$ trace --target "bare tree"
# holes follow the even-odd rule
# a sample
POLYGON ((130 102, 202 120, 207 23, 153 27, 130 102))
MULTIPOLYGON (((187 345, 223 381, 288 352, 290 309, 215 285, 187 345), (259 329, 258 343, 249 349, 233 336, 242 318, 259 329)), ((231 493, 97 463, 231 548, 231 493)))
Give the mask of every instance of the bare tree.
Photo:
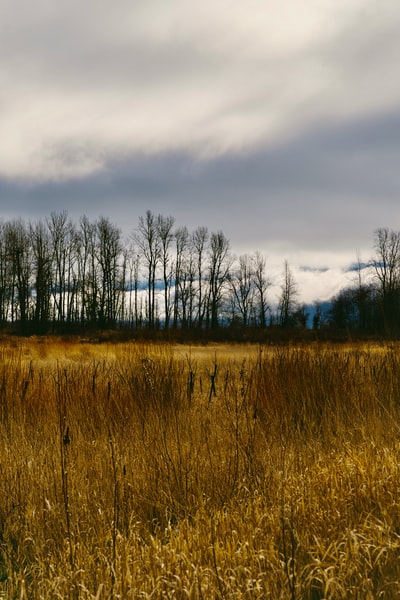
POLYGON ((11 269, 10 287, 11 297, 11 304, 10 308, 12 321, 19 320, 21 325, 21 330, 25 333, 27 325, 29 313, 30 290, 32 262, 31 261, 30 242, 26 226, 23 221, 20 219, 15 221, 7 223, 5 232, 6 234, 6 246, 11 269))
POLYGON ((53 271, 52 278, 53 300, 56 311, 56 317, 59 322, 64 323, 66 318, 67 294, 67 258, 70 245, 69 235, 70 229, 67 212, 58 213, 52 212, 50 217, 47 221, 48 228, 51 236, 53 259, 53 271))
POLYGON ((193 244, 193 234, 189 236, 188 249, 185 262, 186 264, 185 268, 187 275, 187 324, 190 329, 196 322, 198 311, 196 304, 199 291, 199 285, 197 279, 197 256, 195 248, 193 244))
POLYGON ((8 227, 4 223, 0 222, 0 321, 4 324, 9 320, 12 295, 12 262, 10 258, 7 242, 7 231, 8 227))
POLYGON ((170 248, 174 236, 172 232, 175 220, 172 216, 166 217, 159 215, 158 218, 158 233, 160 241, 161 255, 161 260, 163 273, 164 293, 164 315, 165 328, 168 329, 169 325, 171 309, 170 302, 172 276, 170 248))
POLYGON ((266 261, 265 256, 258 251, 256 251, 252 257, 253 265, 253 279, 257 294, 257 305, 258 321, 261 327, 266 327, 267 321, 267 313, 269 308, 267 300, 267 292, 272 283, 266 274, 266 261))
POLYGON ((100 288, 99 319, 101 325, 111 327, 115 325, 117 316, 119 300, 120 300, 121 285, 119 261, 122 252, 121 233, 119 228, 111 223, 109 219, 104 217, 100 217, 96 224, 97 238, 97 259, 100 269, 100 288))
POLYGON ((96 241, 97 237, 96 228, 96 224, 90 222, 86 215, 83 215, 80 220, 80 228, 76 235, 75 241, 77 254, 80 310, 80 320, 82 327, 86 321, 93 323, 97 321, 99 298, 99 268, 96 256, 96 241))
POLYGON ((32 251, 33 269, 34 279, 35 277, 34 285, 36 294, 34 314, 34 318, 36 330, 40 332, 45 330, 48 324, 50 317, 51 281, 51 267, 52 261, 50 240, 49 233, 41 220, 34 224, 30 224, 29 232, 32 251))
POLYGON ((140 217, 137 229, 133 235, 133 240, 139 250, 144 257, 147 274, 147 312, 148 324, 150 328, 154 328, 156 320, 156 302, 155 298, 156 280, 156 273, 161 257, 161 246, 158 227, 158 220, 152 212, 148 210, 145 216, 140 217))
POLYGON ((175 329, 178 325, 179 321, 181 321, 182 325, 186 327, 186 307, 187 303, 186 284, 187 275, 185 267, 185 254, 188 250, 189 238, 189 233, 187 227, 183 226, 178 228, 175 232, 176 251, 175 264, 175 284, 174 307, 174 316, 173 321, 175 329))
POLYGON ((205 226, 200 226, 192 233, 191 240, 191 244, 193 248, 193 261, 197 268, 197 315, 195 319, 199 328, 202 328, 206 308, 206 304, 204 296, 203 284, 205 275, 204 272, 204 257, 209 237, 208 230, 205 226))
POLYGON ((212 328, 216 328, 219 323, 219 311, 221 307, 221 303, 223 298, 223 292, 227 282, 232 261, 230 254, 230 245, 229 241, 221 231, 211 234, 209 253, 209 288, 208 301, 207 322, 212 328))
POLYGON ((384 322, 384 326, 387 332, 392 332, 400 326, 398 313, 399 303, 400 263, 400 232, 384 228, 380 228, 375 231, 375 244, 376 256, 373 260, 373 264, 381 298, 381 303, 384 322))
POLYGON ((128 258, 129 280, 128 284, 129 300, 129 317, 128 319, 130 324, 134 324, 137 329, 141 325, 142 319, 142 315, 139 309, 139 281, 140 259, 139 253, 133 242, 128 249, 128 258), (133 300, 131 299, 133 294, 133 300))
POLYGON ((391 293, 398 287, 399 279, 400 238, 400 233, 386 228, 380 228, 375 231, 375 242, 374 246, 378 255, 373 260, 373 264, 377 278, 380 284, 383 296, 391 293))
POLYGON ((284 261, 283 283, 280 290, 282 290, 279 302, 279 322, 282 327, 288 327, 293 326, 294 322, 293 318, 297 307, 296 299, 298 295, 297 286, 287 260, 284 261))
POLYGON ((253 262, 247 253, 243 255, 239 256, 237 267, 228 277, 230 283, 233 296, 233 318, 238 313, 240 316, 241 323, 244 327, 248 326, 250 317, 254 304, 254 293, 255 295, 254 279, 253 262))

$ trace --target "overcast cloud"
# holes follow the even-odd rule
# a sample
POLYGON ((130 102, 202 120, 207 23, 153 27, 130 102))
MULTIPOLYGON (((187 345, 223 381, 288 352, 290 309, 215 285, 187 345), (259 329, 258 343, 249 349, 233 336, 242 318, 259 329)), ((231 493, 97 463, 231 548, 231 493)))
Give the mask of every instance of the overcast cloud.
POLYGON ((399 228, 400 88, 398 71, 400 10, 397 0, 316 0, 277 2, 159 0, 107 2, 103 0, 37 0, 34 6, 26 0, 0 0, 0 216, 7 219, 21 216, 31 220, 66 208, 72 217, 108 215, 128 235, 146 209, 176 217, 177 223, 195 227, 201 224, 224 231, 236 253, 260 249, 266 254, 277 281, 285 257, 291 263, 304 300, 328 297, 351 277, 345 272, 358 253, 367 260, 372 252, 373 230, 381 225, 399 228))

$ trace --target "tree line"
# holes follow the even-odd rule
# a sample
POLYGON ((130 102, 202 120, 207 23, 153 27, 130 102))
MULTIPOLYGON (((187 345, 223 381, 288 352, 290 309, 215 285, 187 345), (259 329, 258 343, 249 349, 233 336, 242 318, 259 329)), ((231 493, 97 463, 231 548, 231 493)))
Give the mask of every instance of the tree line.
MULTIPOLYGON (((272 326, 286 329, 306 327, 309 323, 310 308, 298 303, 298 289, 289 265, 285 260, 279 301, 273 307, 268 296, 272 283, 267 271, 266 258, 260 251, 234 257, 228 239, 222 231, 211 232, 203 225, 190 232, 186 226, 177 226, 172 216, 157 215, 149 211, 139 217, 137 225, 127 240, 123 239, 121 229, 103 216, 91 222, 84 214, 76 224, 64 211, 34 222, 26 222, 22 219, 0 222, 0 324, 2 328, 24 333, 72 332, 88 329, 128 328, 138 330, 213 330, 229 327, 242 330, 261 329, 272 326)), ((356 276, 354 284, 340 291, 325 308, 317 302, 313 308, 312 328, 316 329, 350 331, 369 334, 400 335, 400 232, 382 228, 376 230, 374 242, 375 256, 367 266, 358 261, 354 271, 356 276)))
POLYGON ((266 271, 266 258, 259 251, 234 258, 228 239, 222 231, 211 232, 203 225, 190 232, 186 226, 176 227, 174 217, 153 214, 150 210, 138 219, 137 226, 127 241, 123 241, 121 229, 103 216, 92 222, 85 215, 75 224, 64 211, 35 222, 26 222, 22 219, 0 222, 0 325, 25 333, 63 332, 87 328, 105 329, 119 327, 142 329, 213 329, 229 325, 264 328, 274 322, 286 327, 293 323, 298 311, 296 300, 297 290, 289 266, 285 263, 285 276, 279 308, 273 316, 268 300, 268 292, 271 282, 266 271))
POLYGON ((355 279, 353 284, 341 290, 331 301, 331 306, 325 316, 325 322, 330 328, 365 334, 372 334, 382 336, 399 337, 400 333, 400 232, 386 227, 375 229, 373 246, 375 255, 366 263, 362 263, 359 258, 354 266, 355 279))

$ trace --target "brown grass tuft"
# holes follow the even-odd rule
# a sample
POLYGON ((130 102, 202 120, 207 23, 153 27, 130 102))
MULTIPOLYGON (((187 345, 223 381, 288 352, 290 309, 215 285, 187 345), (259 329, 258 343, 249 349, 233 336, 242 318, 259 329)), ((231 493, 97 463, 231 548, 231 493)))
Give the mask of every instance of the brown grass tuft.
POLYGON ((321 599, 400 598, 400 514, 399 461, 400 354, 398 345, 336 347, 325 345, 294 347, 219 346, 194 348, 132 343, 96 345, 34 339, 0 346, 0 598, 38 599, 179 598, 199 599, 222 598, 321 599))

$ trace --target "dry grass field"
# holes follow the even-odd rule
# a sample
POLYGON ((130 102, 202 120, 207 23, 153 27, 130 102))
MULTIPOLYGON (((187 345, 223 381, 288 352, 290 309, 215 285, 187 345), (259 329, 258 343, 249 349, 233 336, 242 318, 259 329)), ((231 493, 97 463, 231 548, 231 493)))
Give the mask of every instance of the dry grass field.
POLYGON ((27 340, 3 339, 0 343, 0 598, 21 600, 141 598, 212 599, 400 599, 400 345, 210 346, 175 346, 132 343, 117 344, 40 338, 27 340))

